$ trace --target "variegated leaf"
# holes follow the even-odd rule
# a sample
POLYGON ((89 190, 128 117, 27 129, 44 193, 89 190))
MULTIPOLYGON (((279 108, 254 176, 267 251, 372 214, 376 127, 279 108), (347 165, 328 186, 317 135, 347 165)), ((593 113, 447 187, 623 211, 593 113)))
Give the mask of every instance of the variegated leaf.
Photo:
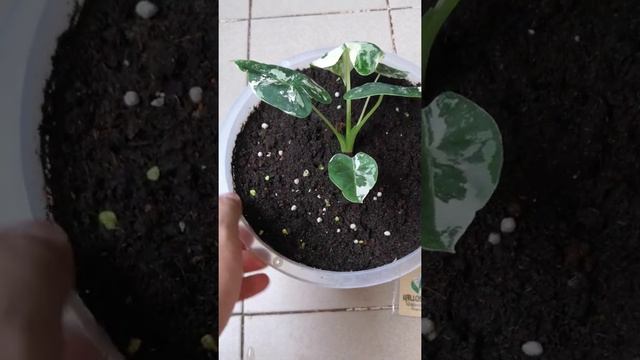
POLYGON ((356 71, 359 75, 367 76, 375 72, 380 62, 384 56, 384 52, 374 44, 366 42, 348 42, 330 51, 321 58, 312 62, 313 66, 329 70, 340 77, 344 76, 346 70, 350 71, 352 69, 344 69, 342 59, 343 54, 347 54, 350 64, 356 71))
POLYGON ((249 60, 236 60, 235 62, 240 70, 247 72, 249 85, 256 95, 263 101, 279 109, 288 114, 301 118, 308 117, 312 110, 312 100, 327 104, 331 102, 331 96, 326 90, 304 74, 293 70, 275 65, 265 64, 249 60))
POLYGON ((376 69, 376 73, 389 78, 402 79, 406 79, 408 76, 408 72, 391 67, 382 63, 379 63, 376 69))
POLYGON ((349 201, 355 203, 362 203, 367 195, 376 183, 378 175, 378 167, 376 161, 372 157, 365 153, 359 152, 353 158, 343 154, 336 154, 329 160, 328 169, 330 180, 341 190, 344 197, 349 201))
POLYGON ((454 252, 455 245, 475 217, 475 213, 485 205, 493 193, 498 183, 502 167, 503 157, 501 134, 493 118, 478 105, 458 94, 447 92, 440 95, 427 107, 423 109, 422 130, 422 212, 421 217, 422 247, 428 250, 454 252))
POLYGON ((380 95, 396 96, 401 97, 421 98, 422 94, 421 91, 421 87, 406 87, 377 82, 375 83, 367 83, 352 89, 344 94, 344 100, 351 100, 360 99, 373 96, 380 95))

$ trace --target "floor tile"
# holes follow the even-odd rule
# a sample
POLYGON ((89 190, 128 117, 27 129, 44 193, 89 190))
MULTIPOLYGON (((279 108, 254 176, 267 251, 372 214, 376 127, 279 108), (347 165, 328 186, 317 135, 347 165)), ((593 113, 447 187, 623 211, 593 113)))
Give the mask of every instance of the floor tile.
POLYGON ((252 18, 307 14, 327 13, 340 12, 357 11, 369 9, 383 9, 387 6, 385 0, 351 0, 347 1, 341 0, 328 0, 320 1, 298 0, 259 0, 252 3, 252 18))
POLYGON ((421 61, 421 12, 420 8, 412 8, 414 9, 398 10, 391 10, 391 16, 394 32, 394 36, 397 52, 401 56, 414 63, 419 65, 421 61))
POLYGON ((221 20, 232 19, 245 19, 249 17, 249 0, 223 0, 219 2, 219 17, 221 20))
POLYGON ((387 306, 392 304, 394 286, 394 282, 373 287, 357 289, 330 289, 309 284, 289 277, 270 267, 265 270, 270 278, 270 285, 264 292, 244 301, 244 314, 253 313, 333 309, 340 309, 362 307, 387 306))
POLYGON ((232 311, 232 314, 242 314, 243 310, 243 302, 241 301, 237 301, 232 311))
POLYGON ((381 311, 335 312, 276 315, 246 316, 244 328, 244 350, 245 358, 265 360, 319 360, 323 359, 342 360, 353 359, 384 360, 391 359, 418 360, 421 356, 421 324, 419 318, 400 317, 386 310, 381 311))
POLYGON ((346 41, 353 40, 368 41, 376 44, 386 51, 391 51, 393 48, 391 40, 389 19, 387 11, 377 12, 311 16, 256 20, 252 22, 252 27, 250 43, 250 55, 253 60, 274 63, 306 51, 327 47, 335 47, 346 41))
POLYGON ((411 7, 420 9, 421 7, 421 0, 389 0, 389 6, 392 8, 407 7, 411 7))
POLYGON ((219 339, 219 360, 241 360, 241 343, 242 331, 241 316, 232 316, 229 321, 225 329, 219 339))
POLYGON ((231 60, 240 59, 246 59, 247 53, 248 21, 232 22, 228 23, 222 22, 219 25, 220 29, 219 78, 219 123, 223 120, 235 100, 246 87, 246 75, 237 69, 231 60))

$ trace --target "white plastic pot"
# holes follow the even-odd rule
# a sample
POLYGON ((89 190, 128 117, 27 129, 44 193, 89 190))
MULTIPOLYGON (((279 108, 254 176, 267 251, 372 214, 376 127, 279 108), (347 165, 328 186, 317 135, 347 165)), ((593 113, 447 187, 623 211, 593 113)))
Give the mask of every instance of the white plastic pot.
MULTIPOLYGON (((68 28, 71 15, 76 4, 81 6, 85 1, 55 0, 0 0, 0 107, 2 114, 0 125, 0 227, 21 220, 46 218, 46 202, 42 167, 39 157, 40 140, 38 130, 42 117, 41 109, 44 99, 44 87, 52 69, 51 58, 55 51, 59 35, 68 28)), ((116 360, 124 359, 115 349, 105 334, 97 325, 93 317, 76 294, 71 294, 63 315, 64 328, 85 334, 103 354, 105 359, 116 360)))
MULTIPOLYGON (((356 288, 373 286, 395 280, 416 269, 421 265, 421 252, 419 248, 408 255, 391 263, 375 268, 359 271, 346 272, 328 271, 315 268, 290 260, 277 252, 258 237, 244 217, 241 220, 257 240, 251 245, 251 249, 261 260, 287 275, 300 280, 321 286, 332 288, 356 288)), ((220 129, 219 142, 219 189, 220 193, 230 192, 234 190, 231 161, 236 139, 250 113, 261 102, 248 87, 233 105, 220 129)), ((321 57, 331 49, 319 49, 304 53, 284 61, 279 65, 294 69, 301 69, 309 67, 312 61, 321 57)), ((421 75, 419 67, 393 54, 385 54, 384 63, 396 68, 409 72, 409 80, 416 83, 420 83, 421 75)))

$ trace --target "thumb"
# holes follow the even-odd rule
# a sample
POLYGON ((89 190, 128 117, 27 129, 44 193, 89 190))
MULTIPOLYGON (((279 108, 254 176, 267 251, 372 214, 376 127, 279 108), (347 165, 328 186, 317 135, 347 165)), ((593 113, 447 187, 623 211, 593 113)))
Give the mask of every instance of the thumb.
POLYGON ((51 223, 42 222, 25 222, 16 227, 0 230, 0 348, 9 353, 9 359, 58 359, 62 351, 61 321, 63 304, 70 293, 72 285, 72 253, 65 234, 59 227, 51 223))
POLYGON ((219 237, 220 247, 231 247, 232 251, 240 253, 241 247, 239 240, 239 220, 242 213, 242 208, 241 201, 238 195, 234 193, 228 193, 220 196, 219 201, 219 237))

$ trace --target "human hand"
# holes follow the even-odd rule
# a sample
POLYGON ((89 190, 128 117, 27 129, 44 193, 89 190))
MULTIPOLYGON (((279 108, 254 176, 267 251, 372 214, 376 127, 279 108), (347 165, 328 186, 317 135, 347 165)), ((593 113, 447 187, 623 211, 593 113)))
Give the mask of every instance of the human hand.
POLYGON ((63 329, 62 313, 64 305, 70 295, 73 282, 73 266, 72 253, 64 231, 56 225, 44 221, 23 223, 17 226, 0 230, 0 347, 3 360, 92 360, 100 358, 96 350, 84 335, 72 329, 63 329))
POLYGON ((254 296, 264 290, 270 281, 266 274, 258 274, 244 277, 244 273, 259 270, 266 266, 247 250, 243 250, 243 245, 248 247, 253 239, 252 235, 244 228, 239 226, 239 220, 242 213, 242 207, 240 199, 235 193, 220 195, 219 204, 219 335, 226 325, 233 310, 234 304, 238 301, 254 296))

